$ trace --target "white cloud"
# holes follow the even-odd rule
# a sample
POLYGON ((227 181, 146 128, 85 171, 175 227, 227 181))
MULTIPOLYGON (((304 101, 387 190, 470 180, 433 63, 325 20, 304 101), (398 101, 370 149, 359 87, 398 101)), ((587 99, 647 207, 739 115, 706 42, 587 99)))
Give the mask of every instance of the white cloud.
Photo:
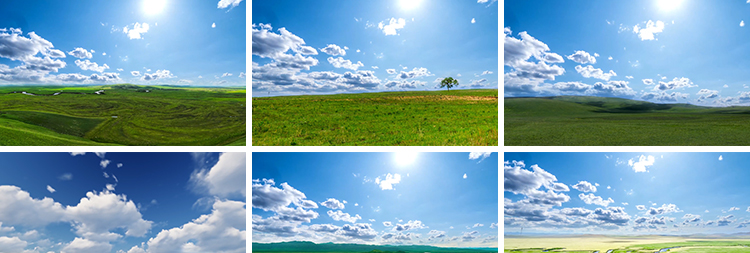
POLYGON ((47 185, 46 188, 50 193, 53 193, 57 191, 49 185, 47 185))
POLYGON ((407 231, 412 230, 429 228, 420 221, 418 220, 410 220, 405 224, 395 224, 393 228, 392 227, 392 231, 407 231))
POLYGON ((732 207, 727 211, 731 212, 732 211, 737 211, 741 209, 737 207, 732 207))
POLYGON ((404 28, 406 23, 404 19, 403 18, 395 19, 397 18, 391 18, 386 26, 382 21, 378 23, 378 28, 381 29, 386 36, 391 35, 398 35, 398 30, 404 28))
POLYGON ((100 161, 100 165, 103 169, 106 168, 111 161, 106 159, 100 161))
POLYGON ((99 242, 82 238, 76 237, 72 242, 67 244, 62 250, 61 253, 92 253, 111 252, 112 247, 109 243, 103 242, 99 242))
POLYGON ((73 50, 68 52, 68 54, 77 58, 82 59, 87 58, 85 59, 90 59, 93 57, 92 53, 85 49, 78 47, 73 50))
POLYGON ((326 212, 331 218, 337 221, 344 221, 352 223, 356 223, 357 220, 362 219, 358 214, 354 216, 349 215, 351 214, 345 213, 340 210, 334 211, 330 210, 326 212))
POLYGON ((587 65, 586 67, 582 67, 581 65, 577 65, 575 68, 576 71, 584 77, 587 78, 594 78, 603 80, 607 81, 613 76, 617 76, 617 74, 612 70, 611 70, 607 73, 603 72, 601 69, 595 68, 591 65, 587 65))
POLYGON ((215 202, 211 213, 202 215, 194 220, 179 227, 163 230, 154 237, 148 240, 147 244, 149 253, 174 252, 178 249, 182 252, 209 252, 242 253, 246 252, 246 210, 244 202, 226 200, 215 202))
POLYGON ((365 65, 359 61, 356 64, 351 62, 350 60, 346 60, 342 57, 332 58, 334 57, 328 57, 327 59, 329 63, 333 65, 336 68, 344 68, 353 70, 357 70, 359 67, 363 67, 365 65))
POLYGON ((492 153, 493 152, 471 152, 469 155, 469 159, 472 160, 480 159, 480 162, 489 157, 492 153))
POLYGON ((466 179, 467 178, 467 174, 464 174, 463 177, 463 179, 466 179))
POLYGON ((476 21, 473 17, 471 21, 472 25, 474 23, 476 23, 476 21))
POLYGON ((148 32, 149 28, 149 27, 148 23, 141 23, 135 22, 137 23, 131 24, 133 28, 129 28, 129 26, 123 27, 123 33, 127 34, 130 40, 131 39, 142 39, 142 34, 148 32))
POLYGON ((606 200, 599 196, 595 196, 593 193, 587 194, 585 194, 581 193, 580 195, 579 193, 579 198, 585 202, 587 204, 591 204, 603 206, 607 207, 610 203, 614 203, 614 201, 610 198, 606 199, 606 200))
MULTIPOLYGON (((291 211, 286 207, 293 203, 297 206, 303 208, 318 208, 318 205, 313 201, 306 199, 306 195, 300 191, 285 183, 281 183, 281 188, 272 187, 276 184, 273 179, 254 179, 252 185, 252 208, 259 208, 268 211, 291 211)), ((312 215, 316 217, 318 215, 312 215)))
POLYGON ((212 23, 211 27, 214 28, 216 27, 216 23, 214 23, 216 22, 212 23))
POLYGON ((228 8, 229 7, 233 8, 239 5, 243 0, 220 0, 218 3, 218 4, 217 8, 222 9, 228 8))
POLYGON ((34 227, 44 226, 50 223, 64 220, 65 214, 65 210, 60 203, 55 202, 53 199, 46 197, 40 200, 31 198, 29 193, 20 189, 19 187, 6 185, 0 185, 0 212, 0 220, 2 220, 4 225, 22 225, 34 227))
POLYGON ((649 155, 649 156, 642 155, 638 157, 638 162, 633 159, 629 159, 628 161, 628 165, 632 167, 635 172, 648 172, 647 168, 648 166, 652 166, 655 162, 655 158, 653 156, 649 155))
POLYGON ((110 67, 106 64, 99 66, 96 62, 92 62, 88 60, 81 61, 79 60, 75 60, 75 63, 80 69, 85 70, 89 70, 98 72, 102 72, 107 69, 110 67))
POLYGON ((345 207, 344 203, 343 203, 338 200, 333 198, 330 198, 324 202, 321 202, 320 204, 330 209, 344 209, 345 207))
POLYGON ((660 33, 662 32, 664 28, 664 24, 662 21, 658 21, 654 22, 650 20, 646 23, 646 28, 642 28, 637 24, 634 26, 633 31, 634 33, 638 34, 638 36, 642 41, 647 40, 655 40, 655 34, 660 33))
POLYGON ((587 52, 579 50, 573 54, 566 57, 571 60, 580 64, 595 64, 596 62, 596 58, 587 52))
POLYGON ((572 188, 582 192, 596 192, 597 190, 596 186, 586 181, 579 181, 578 183, 572 186, 572 188))
POLYGON ((160 79, 171 78, 175 78, 175 76, 168 70, 157 70, 156 72, 152 73, 143 73, 141 79, 142 80, 147 81, 151 81, 160 79))
MULTIPOLYGON (((383 225, 386 227, 391 227, 392 225, 393 224, 389 221, 385 221, 387 222, 383 222, 383 225)), ((747 209, 750 210, 750 207, 747 209)))
MULTIPOLYGON (((203 187, 212 195, 223 196, 228 196, 236 194, 246 195, 246 157, 245 153, 224 153, 220 155, 218 162, 213 167, 208 170, 204 169, 194 172, 191 176, 190 180, 198 186, 203 187)), ((252 190, 255 191, 255 186, 252 190)))
POLYGON ((744 20, 741 20, 740 25, 739 23, 740 27, 744 27, 745 25, 744 20))
POLYGON ((381 180, 379 176, 375 180, 375 184, 378 184, 382 190, 394 190, 393 185, 396 184, 400 183, 401 179, 401 175, 396 173, 392 174, 389 173, 385 175, 385 179, 381 180))
POLYGON ((338 56, 339 55, 344 56, 347 54, 346 53, 345 49, 342 48, 337 45, 333 44, 329 44, 324 48, 320 48, 321 51, 327 54, 334 56, 338 56))
POLYGON ((718 159, 718 160, 722 161, 720 160, 723 160, 723 156, 721 154, 718 159))
POLYGON ((645 205, 636 205, 637 210, 642 210, 640 211, 646 210, 646 209, 645 205))

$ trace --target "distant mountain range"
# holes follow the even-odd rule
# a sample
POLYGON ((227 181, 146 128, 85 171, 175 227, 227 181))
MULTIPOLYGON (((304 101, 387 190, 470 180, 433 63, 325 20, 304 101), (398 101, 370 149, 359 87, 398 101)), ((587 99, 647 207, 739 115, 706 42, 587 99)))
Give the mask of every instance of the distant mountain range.
POLYGON ((326 243, 318 244, 306 241, 290 241, 292 242, 269 243, 252 243, 252 251, 255 252, 378 252, 382 253, 391 252, 453 252, 457 253, 470 252, 498 252, 498 248, 454 248, 440 247, 421 245, 378 245, 356 244, 344 244, 326 243))

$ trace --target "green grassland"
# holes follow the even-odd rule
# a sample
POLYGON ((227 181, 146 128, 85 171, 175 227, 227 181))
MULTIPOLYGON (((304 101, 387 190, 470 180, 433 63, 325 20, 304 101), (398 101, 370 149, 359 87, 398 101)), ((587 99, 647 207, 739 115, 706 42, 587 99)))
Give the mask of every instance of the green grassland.
POLYGON ((725 239, 658 236, 623 237, 613 236, 575 236, 569 237, 520 237, 512 238, 510 244, 506 238, 505 253, 527 253, 560 252, 572 253, 576 252, 625 253, 682 252, 750 252, 750 239, 730 238, 725 239), (550 243, 557 243, 558 246, 550 247, 536 247, 532 245, 541 245, 550 246, 550 243))
POLYGON ((498 90, 477 90, 421 91, 348 94, 274 97, 254 97, 252 107, 252 116, 253 146, 293 145, 316 146, 330 145, 413 146, 429 145, 434 146, 498 146, 498 90))
POLYGON ((0 86, 0 145, 12 146, 115 145, 189 145, 202 146, 225 145, 245 145, 246 130, 246 93, 244 88, 202 88, 162 86, 145 86, 126 84, 99 86, 0 86), (104 90, 104 94, 94 94, 100 90, 104 90), (22 94, 22 91, 35 95, 22 94))
POLYGON ((439 253, 477 253, 498 252, 498 248, 453 248, 418 245, 378 245, 356 244, 344 244, 326 243, 318 244, 310 242, 292 241, 294 242, 266 243, 252 243, 252 252, 294 253, 304 252, 327 253, 359 252, 364 253, 422 253, 426 252, 439 253))
POLYGON ((504 144, 508 146, 669 146, 741 146, 750 145, 750 111, 750 107, 704 107, 686 104, 661 104, 617 98, 562 96, 558 97, 526 98, 504 98, 504 144))

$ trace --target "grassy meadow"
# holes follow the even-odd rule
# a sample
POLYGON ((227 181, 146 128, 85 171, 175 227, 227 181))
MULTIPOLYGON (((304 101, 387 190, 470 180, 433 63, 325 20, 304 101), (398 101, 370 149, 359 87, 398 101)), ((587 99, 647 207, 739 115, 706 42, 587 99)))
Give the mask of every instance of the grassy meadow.
POLYGON ((554 97, 524 98, 504 98, 504 144, 510 146, 736 146, 750 145, 750 135, 745 134, 750 131, 750 107, 704 107, 686 104, 661 104, 616 98, 564 96, 554 97))
POLYGON ((271 97, 254 97, 252 107, 253 146, 297 145, 312 146, 357 145, 382 146, 498 146, 498 91, 494 89, 476 90, 425 91, 391 92, 348 94, 271 97))
POLYGON ((233 145, 245 145, 246 129, 246 92, 244 88, 195 88, 164 86, 144 86, 125 84, 100 86, 0 86, 0 145, 10 146, 121 145, 189 145, 194 146, 233 145), (104 90, 103 94, 94 94, 100 90, 104 90))
POLYGON ((633 253, 672 252, 750 252, 750 239, 730 238, 703 238, 668 236, 610 236, 592 235, 545 237, 521 236, 505 236, 504 243, 504 252, 532 253, 551 252, 566 252, 570 253, 577 252, 624 253, 629 252, 633 253))

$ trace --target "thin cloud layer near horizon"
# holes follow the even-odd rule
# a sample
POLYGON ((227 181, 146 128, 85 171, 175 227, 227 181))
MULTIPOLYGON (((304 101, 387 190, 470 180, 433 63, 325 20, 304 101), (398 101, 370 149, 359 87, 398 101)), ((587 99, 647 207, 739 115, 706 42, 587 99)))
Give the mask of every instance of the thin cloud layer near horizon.
POLYGON ((368 1, 257 1, 253 2, 252 39, 252 81, 253 96, 311 94, 386 91, 436 90, 441 79, 450 76, 459 80, 459 88, 498 88, 498 6, 496 1, 481 0, 475 1, 432 1, 410 0, 368 1))
POLYGON ((120 83, 213 86, 245 86, 246 25, 245 4, 242 0, 189 1, 161 0, 119 1, 97 1, 87 0, 42 2, 32 1, 3 1, 0 6, 0 85, 50 84, 59 85, 111 84, 120 83))
POLYGON ((715 106, 750 105, 750 73, 744 69, 750 62, 750 52, 746 42, 750 28, 745 26, 750 3, 743 1, 723 1, 717 2, 682 0, 638 0, 625 2, 579 1, 505 1, 504 32, 504 88, 506 97, 527 96, 582 95, 593 96, 617 97, 663 103, 686 103, 715 106))
POLYGON ((750 220, 750 204, 747 200, 750 187, 746 182, 750 174, 746 167, 750 155, 743 153, 504 153, 504 231, 505 235, 532 234, 591 234, 624 235, 653 234, 663 235, 724 234, 746 233, 750 220))
POLYGON ((498 247, 498 208, 497 197, 498 160, 497 153, 253 153, 252 173, 252 242, 257 243, 300 241, 392 245, 429 245, 447 247, 498 247))
POLYGON ((0 210, 0 252, 98 252, 138 253, 157 252, 246 252, 246 153, 68 153, 0 153, 0 210))

